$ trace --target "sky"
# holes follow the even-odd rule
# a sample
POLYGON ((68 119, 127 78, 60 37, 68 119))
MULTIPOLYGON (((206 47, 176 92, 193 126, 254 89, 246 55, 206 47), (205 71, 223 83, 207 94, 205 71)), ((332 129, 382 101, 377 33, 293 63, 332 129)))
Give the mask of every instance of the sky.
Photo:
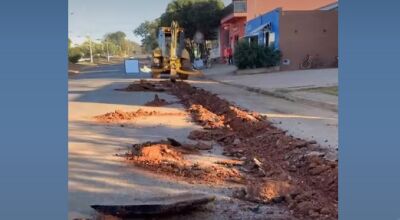
MULTIPOLYGON (((139 43, 141 39, 133 34, 133 30, 146 20, 153 20, 160 16, 165 10, 168 3, 172 0, 68 0, 69 5, 68 6, 68 35, 74 44, 83 42, 86 36, 90 36, 94 40, 101 39, 107 33, 118 31, 124 31, 128 39, 133 40, 139 43)), ((226 6, 232 0, 223 0, 226 6)))

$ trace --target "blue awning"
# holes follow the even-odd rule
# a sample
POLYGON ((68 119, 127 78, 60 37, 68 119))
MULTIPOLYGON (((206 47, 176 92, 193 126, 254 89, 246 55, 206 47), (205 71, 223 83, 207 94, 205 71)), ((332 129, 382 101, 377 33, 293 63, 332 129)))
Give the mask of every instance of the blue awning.
POLYGON ((249 37, 258 36, 258 33, 254 32, 250 32, 250 33, 244 36, 245 37, 249 37))
POLYGON ((254 30, 244 36, 247 37, 258 36, 259 32, 263 30, 265 27, 267 32, 271 32, 272 25, 271 22, 269 22, 264 24, 254 29, 254 30))

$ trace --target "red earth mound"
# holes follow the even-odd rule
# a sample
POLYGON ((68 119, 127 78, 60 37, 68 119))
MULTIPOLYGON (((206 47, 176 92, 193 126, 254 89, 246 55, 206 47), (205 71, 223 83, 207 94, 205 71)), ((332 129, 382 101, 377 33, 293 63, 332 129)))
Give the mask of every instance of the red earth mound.
POLYGON ((184 154, 193 153, 193 151, 189 151, 184 147, 175 147, 166 141, 161 141, 159 142, 149 142, 133 145, 132 151, 126 155, 130 161, 136 165, 156 172, 162 174, 173 175, 187 181, 192 182, 220 184, 229 181, 234 181, 238 182, 243 181, 243 178, 235 168, 229 168, 215 164, 211 166, 195 163, 187 159, 184 154))
POLYGON ((190 112, 194 121, 209 130, 193 131, 189 134, 190 139, 199 140, 216 141, 224 147, 224 154, 246 160, 257 157, 257 173, 252 169, 241 169, 247 174, 246 178, 249 184, 242 194, 244 199, 255 200, 259 202, 284 202, 297 218, 304 219, 338 219, 338 161, 332 161, 325 158, 323 153, 315 155, 309 153, 321 151, 313 142, 309 142, 287 135, 286 132, 272 125, 265 116, 239 108, 220 98, 216 95, 202 89, 193 87, 184 82, 172 83, 168 81, 161 81, 152 87, 162 88, 166 91, 178 97, 190 112))
POLYGON ((124 121, 129 121, 134 120, 141 117, 156 116, 165 116, 180 115, 184 116, 186 114, 184 113, 178 113, 180 112, 175 113, 169 112, 151 111, 147 111, 142 109, 138 109, 137 111, 128 112, 120 110, 115 110, 114 112, 110 112, 105 114, 96 116, 94 117, 97 121, 105 123, 114 123, 124 121))

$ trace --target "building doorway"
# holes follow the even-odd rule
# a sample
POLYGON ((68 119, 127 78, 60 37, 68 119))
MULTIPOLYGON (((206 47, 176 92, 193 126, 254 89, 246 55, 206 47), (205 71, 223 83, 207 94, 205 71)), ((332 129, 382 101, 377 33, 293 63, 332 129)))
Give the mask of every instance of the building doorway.
POLYGON ((263 45, 267 46, 271 46, 269 44, 269 32, 264 32, 264 40, 263 45))

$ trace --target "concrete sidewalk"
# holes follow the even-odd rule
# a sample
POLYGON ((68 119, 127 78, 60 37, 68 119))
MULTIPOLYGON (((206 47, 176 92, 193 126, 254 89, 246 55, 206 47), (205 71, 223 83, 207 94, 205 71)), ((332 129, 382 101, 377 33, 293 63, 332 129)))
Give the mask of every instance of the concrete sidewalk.
POLYGON ((217 67, 204 71, 206 78, 225 84, 245 89, 250 91, 298 102, 334 111, 337 111, 338 107, 338 97, 336 96, 320 93, 308 91, 302 91, 303 89, 310 88, 338 86, 338 68, 330 69, 302 70, 294 71, 285 71, 272 73, 245 75, 239 75, 235 74, 236 67, 225 65, 219 65, 217 67))

